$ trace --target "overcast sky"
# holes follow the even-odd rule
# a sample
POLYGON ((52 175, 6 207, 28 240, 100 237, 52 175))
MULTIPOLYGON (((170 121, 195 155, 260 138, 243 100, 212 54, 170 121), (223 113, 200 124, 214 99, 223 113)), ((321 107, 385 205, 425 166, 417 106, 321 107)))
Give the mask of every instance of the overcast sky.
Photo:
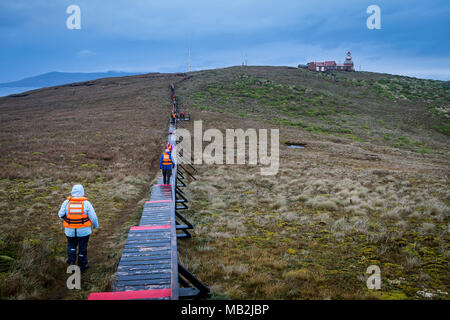
POLYGON ((187 72, 188 47, 191 47, 192 69, 197 70, 240 65, 247 53, 249 65, 278 65, 293 66, 310 61, 334 60, 338 62, 345 60, 345 52, 351 50, 356 69, 446 80, 450 80, 450 0, 444 0, 266 0, 33 0, 0 0, 0 82, 12 81, 51 71, 92 72, 111 70, 137 72, 187 72), (67 6, 77 4, 81 9, 81 30, 70 30, 66 28, 67 6), (366 25, 368 6, 374 4, 381 8, 381 30, 369 30, 366 25))

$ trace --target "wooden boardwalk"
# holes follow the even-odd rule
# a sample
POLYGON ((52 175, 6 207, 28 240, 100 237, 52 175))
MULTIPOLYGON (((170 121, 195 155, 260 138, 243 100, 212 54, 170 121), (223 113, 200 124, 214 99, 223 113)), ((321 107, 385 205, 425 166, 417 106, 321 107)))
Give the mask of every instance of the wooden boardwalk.
MULTIPOLYGON (((187 230, 193 227, 177 210, 187 209, 186 200, 180 188, 185 186, 183 174, 178 171, 178 164, 176 128, 176 122, 170 124, 168 142, 173 145, 172 156, 174 164, 170 184, 163 184, 162 177, 158 178, 157 183, 152 188, 150 199, 145 203, 141 219, 138 226, 131 227, 126 241, 115 277, 112 292, 98 292, 89 294, 89 300, 111 300, 152 299, 175 300, 181 298, 187 299, 209 297, 209 289, 196 278, 178 262, 177 243, 177 238, 190 238, 190 234, 187 230), (176 219, 180 219, 184 224, 179 224, 176 219), (177 230, 184 232, 177 235, 177 230), (182 184, 177 187, 177 181, 182 184)), ((171 84, 172 100, 176 103, 175 88, 171 84)), ((180 164, 181 168, 193 178, 192 174, 187 171, 180 164)))
MULTIPOLYGON (((171 184, 167 185, 162 184, 162 176, 158 180, 158 184, 153 186, 150 198, 145 204, 139 226, 131 227, 128 236, 116 274, 112 292, 98 293, 93 293, 89 296, 89 300, 140 299, 178 299, 178 273, 177 240, 176 232, 174 182, 176 175, 171 176, 171 184)), ((173 154, 176 155, 175 146, 173 154)))
MULTIPOLYGON (((185 232, 185 234, 178 234, 179 238, 191 236, 185 229, 193 228, 191 224, 177 212, 177 202, 188 200, 177 200, 177 195, 182 196, 182 192, 177 186, 178 166, 176 140, 176 124, 170 124, 168 142, 173 145, 172 157, 175 166, 172 172, 171 183, 167 185, 163 184, 162 177, 158 178, 157 184, 153 186, 149 201, 145 203, 139 225, 130 228, 120 262, 116 273, 112 292, 91 293, 88 300, 116 300, 139 299, 179 299, 181 291, 184 298, 193 297, 209 297, 209 288, 205 286, 182 266, 178 263, 177 248, 177 229, 185 232), (176 217, 182 220, 185 224, 177 224, 176 217), (183 283, 183 288, 179 288, 179 283, 183 283)), ((171 95, 174 97, 174 88, 171 95)))

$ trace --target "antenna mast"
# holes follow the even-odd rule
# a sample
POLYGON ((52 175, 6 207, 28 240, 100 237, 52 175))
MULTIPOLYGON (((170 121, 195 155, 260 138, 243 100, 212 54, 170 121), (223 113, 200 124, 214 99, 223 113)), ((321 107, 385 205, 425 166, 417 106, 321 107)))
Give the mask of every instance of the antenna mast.
POLYGON ((188 72, 191 72, 191 57, 190 48, 189 46, 188 55, 188 72))

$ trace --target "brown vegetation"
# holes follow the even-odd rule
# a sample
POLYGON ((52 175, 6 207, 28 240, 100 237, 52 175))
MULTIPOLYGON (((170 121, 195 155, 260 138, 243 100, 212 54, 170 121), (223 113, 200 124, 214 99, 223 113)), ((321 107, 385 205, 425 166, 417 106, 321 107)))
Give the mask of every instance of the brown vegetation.
MULTIPOLYGON (((177 90, 182 108, 191 113, 193 120, 203 119, 204 128, 280 128, 281 142, 307 143, 306 149, 290 149, 282 143, 279 174, 263 178, 258 167, 234 165, 201 165, 197 178, 186 187, 191 207, 185 214, 195 225, 192 239, 179 241, 180 262, 212 288, 215 298, 273 299, 356 299, 449 298, 449 159, 447 127, 448 84, 380 74, 359 73, 328 76, 290 68, 258 67, 234 68, 192 73, 192 78, 179 84, 177 90), (373 264, 379 265, 382 273, 382 291, 373 292, 366 288, 366 268, 373 264)), ((0 229, 0 297, 12 299, 21 298, 83 299, 92 291, 107 290, 119 260, 129 226, 138 222, 144 198, 149 196, 148 184, 156 175, 156 161, 167 132, 167 120, 163 111, 168 107, 168 83, 176 78, 165 75, 148 75, 95 81, 34 91, 21 96, 0 98, 0 178, 0 229), (99 216, 101 229, 92 236, 89 253, 92 267, 83 278, 83 290, 69 292, 65 287, 65 239, 56 212, 74 183, 82 183, 99 216)))
POLYGON ((86 298, 89 292, 107 290, 119 260, 129 226, 137 223, 143 206, 141 199, 148 199, 150 182, 155 176, 159 156, 167 134, 168 119, 165 112, 170 106, 168 85, 176 77, 164 75, 144 75, 142 76, 106 79, 33 91, 20 96, 0 98, 0 117, 1 121, 0 144, 0 219, 0 297, 11 299, 67 299, 86 298), (62 225, 57 215, 60 206, 76 182, 82 184, 99 217, 100 230, 94 232, 89 245, 89 256, 91 268, 82 277, 82 291, 66 290, 66 241, 62 225))
MULTIPOLYGON (((236 299, 400 299, 447 298, 450 291, 449 265, 449 217, 450 209, 448 140, 430 128, 408 133, 415 139, 437 139, 427 142, 434 150, 433 154, 424 154, 408 148, 396 148, 386 141, 359 141, 352 136, 346 137, 328 133, 310 131, 287 122, 280 125, 280 140, 307 144, 306 149, 291 149, 281 144, 280 172, 274 177, 262 177, 258 167, 238 165, 200 165, 197 180, 187 187, 192 206, 186 215, 195 224, 194 237, 188 242, 180 242, 180 256, 183 261, 200 279, 209 284, 217 297, 236 299), (382 291, 369 291, 366 286, 366 268, 373 263, 381 267, 382 291)), ((263 75, 277 86, 277 82, 294 82, 286 74, 298 70, 251 68, 236 68, 199 73, 200 81, 183 83, 178 91, 186 108, 195 110, 192 119, 202 119, 204 129, 249 128, 274 128, 273 113, 248 113, 249 104, 234 100, 219 107, 216 100, 204 107, 199 107, 194 97, 208 86, 208 80, 215 83, 241 77, 254 77, 263 75)), ((377 122, 377 111, 366 116, 377 122)), ((314 80, 310 87, 321 84, 319 80, 314 80)), ((242 90, 253 90, 244 86, 242 90)))

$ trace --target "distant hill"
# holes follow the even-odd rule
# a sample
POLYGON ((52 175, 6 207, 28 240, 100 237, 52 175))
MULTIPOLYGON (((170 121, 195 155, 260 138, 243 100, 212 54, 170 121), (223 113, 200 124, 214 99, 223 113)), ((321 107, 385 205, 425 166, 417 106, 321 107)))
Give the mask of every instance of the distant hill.
POLYGON ((51 72, 36 76, 30 77, 17 81, 5 83, 0 83, 0 87, 45 87, 54 86, 78 82, 93 80, 101 78, 118 77, 136 75, 141 73, 130 73, 111 71, 106 72, 88 73, 79 73, 57 72, 51 72))

